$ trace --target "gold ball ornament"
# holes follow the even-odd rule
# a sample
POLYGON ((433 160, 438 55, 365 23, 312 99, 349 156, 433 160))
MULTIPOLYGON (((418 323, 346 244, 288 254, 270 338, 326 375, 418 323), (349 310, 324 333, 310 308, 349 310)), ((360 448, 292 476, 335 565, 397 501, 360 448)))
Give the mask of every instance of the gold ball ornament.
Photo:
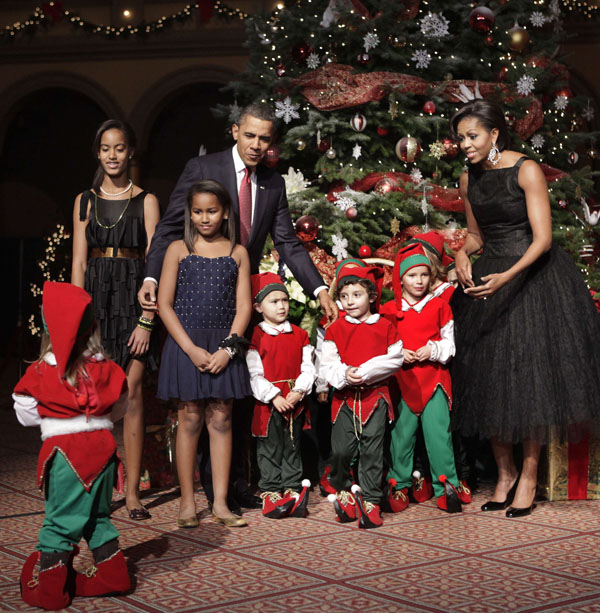
POLYGON ((514 51, 520 53, 525 50, 528 45, 530 41, 530 36, 527 30, 526 30, 517 24, 508 31, 509 37, 509 48, 514 51))
POLYGON ((593 160, 598 158, 599 154, 597 150, 592 147, 587 151, 588 158, 593 159, 593 160))
POLYGON ((422 150, 421 146, 416 138, 410 136, 399 139, 395 147, 395 152, 398 158, 405 162, 413 163, 420 155, 422 150))
POLYGON ((298 151, 303 151, 306 147, 306 143, 303 139, 299 139, 295 142, 295 146, 298 151))
POLYGON ((332 147, 330 147, 326 152, 325 154, 327 158, 331 160, 335 159, 336 155, 337 155, 336 150, 332 147))

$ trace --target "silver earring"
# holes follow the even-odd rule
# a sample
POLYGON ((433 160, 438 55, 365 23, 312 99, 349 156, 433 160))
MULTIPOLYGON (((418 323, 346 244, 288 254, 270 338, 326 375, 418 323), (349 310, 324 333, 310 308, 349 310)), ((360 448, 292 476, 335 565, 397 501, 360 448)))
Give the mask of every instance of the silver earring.
POLYGON ((501 153, 497 146, 495 142, 494 141, 491 148, 487 158, 489 162, 493 165, 497 165, 501 158, 501 153))

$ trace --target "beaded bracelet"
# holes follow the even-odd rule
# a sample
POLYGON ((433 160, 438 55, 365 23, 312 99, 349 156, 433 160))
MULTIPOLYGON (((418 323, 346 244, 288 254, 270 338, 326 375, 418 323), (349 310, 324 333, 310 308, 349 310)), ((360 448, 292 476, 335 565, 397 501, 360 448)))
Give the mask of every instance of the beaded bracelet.
POLYGON ((219 347, 226 350, 231 357, 242 353, 245 346, 249 345, 249 341, 243 337, 241 337, 236 334, 233 334, 223 339, 219 344, 219 347))
POLYGON ((139 323, 143 325, 145 325, 151 328, 153 328, 154 327, 156 323, 153 319, 149 319, 145 317, 143 315, 139 317, 138 322, 139 323))

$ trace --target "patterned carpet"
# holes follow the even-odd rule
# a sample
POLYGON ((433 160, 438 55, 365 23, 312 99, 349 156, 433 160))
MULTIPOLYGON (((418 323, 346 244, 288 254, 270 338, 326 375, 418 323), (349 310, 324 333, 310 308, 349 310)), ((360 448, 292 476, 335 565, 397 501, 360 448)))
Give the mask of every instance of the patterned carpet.
MULTIPOLYGON (((197 495, 202 522, 197 530, 179 530, 175 523, 178 505, 177 494, 172 490, 149 493, 144 500, 154 516, 146 522, 131 522, 120 502, 113 515, 136 588, 127 596, 98 599, 74 599, 70 611, 218 611, 271 613, 289 611, 430 611, 494 612, 513 611, 600 612, 600 501, 540 503, 531 517, 511 521, 501 513, 482 513, 479 508, 491 491, 485 487, 460 516, 439 512, 432 501, 411 507, 399 515, 385 515, 383 528, 359 532, 354 524, 337 524, 330 504, 316 492, 311 495, 308 519, 267 520, 257 511, 247 512, 248 528, 228 529, 211 522, 202 493, 197 495)), ((0 610, 26 610, 19 594, 18 579, 22 563, 35 546, 37 534, 43 520, 43 499, 35 487, 36 454, 39 447, 39 430, 19 427, 10 405, 4 401, 0 409, 0 610)), ((84 544, 75 566, 85 568, 92 559, 84 544)))

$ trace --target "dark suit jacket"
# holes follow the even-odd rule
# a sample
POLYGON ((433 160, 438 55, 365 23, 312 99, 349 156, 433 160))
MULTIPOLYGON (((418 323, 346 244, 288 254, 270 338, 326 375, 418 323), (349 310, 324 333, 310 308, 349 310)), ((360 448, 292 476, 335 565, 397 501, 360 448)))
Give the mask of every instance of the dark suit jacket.
MULTIPOLYGON (((247 248, 250 259, 252 274, 257 272, 268 234, 272 237, 274 245, 284 262, 290 269, 305 291, 312 296, 315 289, 321 285, 325 285, 310 257, 295 233, 291 220, 285 189, 285 183, 280 174, 259 164, 256 171, 257 185, 253 219, 249 241, 247 248)), ((146 266, 146 275, 159 280, 166 249, 170 243, 183 238, 185 202, 187 193, 192 184, 201 180, 210 179, 221 182, 226 188, 232 199, 233 209, 239 241, 239 209, 237 185, 232 151, 229 149, 221 152, 193 158, 189 160, 172 193, 165 214, 157 225, 147 257, 146 266)))

